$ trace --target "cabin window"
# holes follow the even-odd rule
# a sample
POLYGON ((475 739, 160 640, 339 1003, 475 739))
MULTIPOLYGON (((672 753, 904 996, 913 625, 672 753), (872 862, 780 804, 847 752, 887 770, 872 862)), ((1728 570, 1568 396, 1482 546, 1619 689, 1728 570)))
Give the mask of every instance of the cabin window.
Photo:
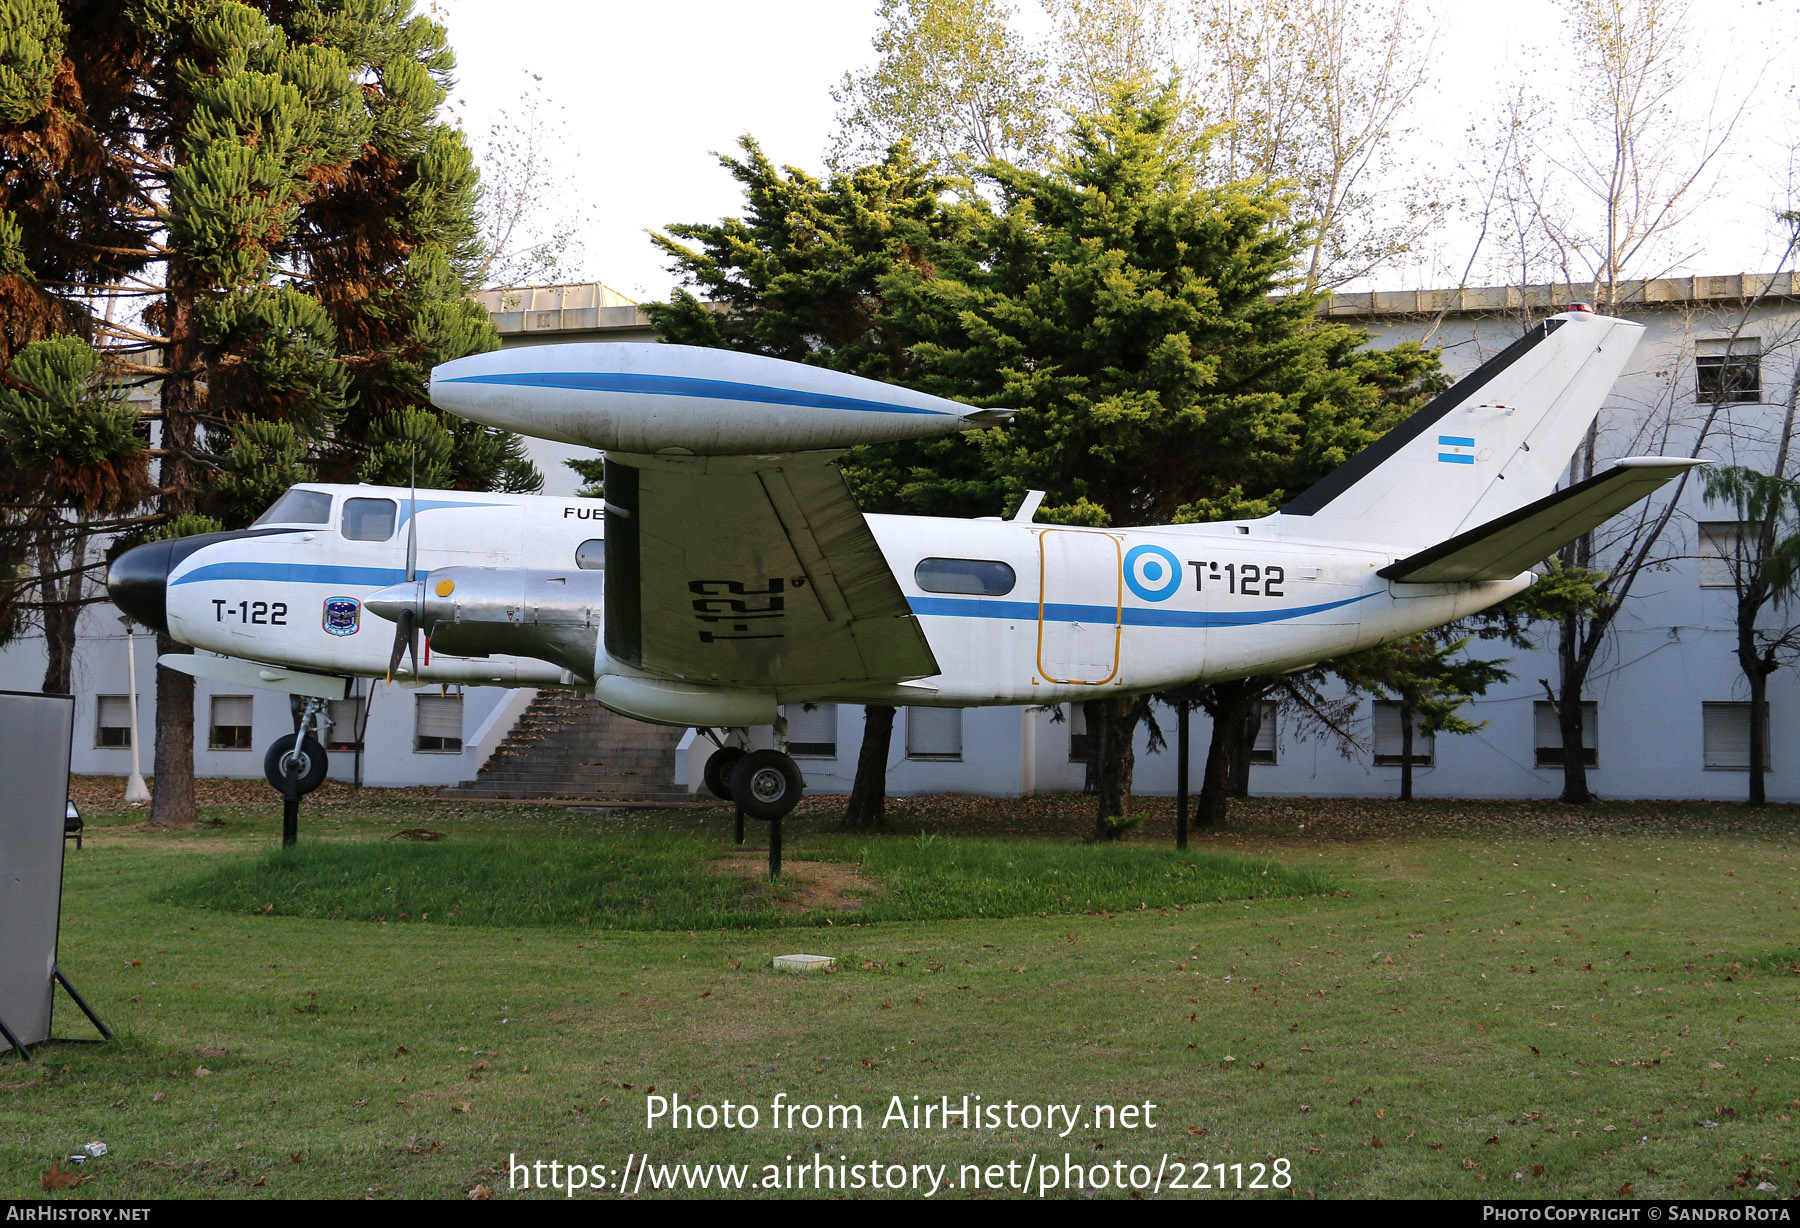
POLYGON ((462 694, 455 693, 444 695, 417 695, 416 700, 415 731, 415 751, 422 753, 458 753, 462 750, 463 716, 462 694))
POLYGON ((95 747, 100 748, 129 748, 131 744, 131 713, 129 696, 121 695, 103 695, 98 698, 95 747))
POLYGON ((915 582, 926 592, 992 596, 1002 596, 1011 592, 1016 584, 1016 576, 1013 567, 1002 561, 950 558, 927 558, 920 561, 915 570, 915 582))
POLYGON ((604 570, 605 562, 604 541, 600 539, 590 539, 580 544, 576 550, 575 557, 577 568, 585 570, 604 570))
POLYGON ((255 521, 255 525, 274 524, 329 524, 333 496, 324 492, 295 488, 286 492, 255 521))
POLYGON ((963 758, 962 710, 954 708, 908 707, 906 711, 906 736, 907 758, 917 760, 959 761, 963 758))
POLYGON ((818 758, 835 759, 837 755, 837 704, 819 704, 815 705, 784 705, 781 711, 787 721, 788 753, 795 758, 818 758))
POLYGON ((342 520, 342 532, 346 539, 364 541, 387 541, 393 534, 397 517, 397 505, 392 499, 352 498, 345 502, 342 520))
POLYGON ((215 750, 247 750, 252 748, 253 720, 253 697, 247 696, 216 696, 211 699, 211 717, 209 729, 208 748, 215 750))

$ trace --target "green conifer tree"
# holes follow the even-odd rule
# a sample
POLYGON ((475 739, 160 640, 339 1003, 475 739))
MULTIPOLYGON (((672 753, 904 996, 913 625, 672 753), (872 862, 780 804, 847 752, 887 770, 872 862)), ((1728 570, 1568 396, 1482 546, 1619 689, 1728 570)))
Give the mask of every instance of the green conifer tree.
MULTIPOLYGON (((453 65, 442 28, 413 12, 410 0, 61 0, 0 0, 0 322, 1 354, 55 332, 90 338, 106 364, 99 378, 119 387, 154 384, 156 487, 147 515, 167 533, 245 521, 268 494, 303 476, 344 477, 370 470, 379 425, 427 408, 425 375, 435 363, 498 346, 482 309, 468 298, 479 257, 473 213, 477 174, 461 135, 435 118, 453 65)), ((192 679, 158 671, 154 823, 192 821, 192 679)), ((473 427, 464 433, 479 461, 452 472, 451 481, 530 486, 516 445, 473 427)), ((163 636, 159 652, 183 650, 163 636)))

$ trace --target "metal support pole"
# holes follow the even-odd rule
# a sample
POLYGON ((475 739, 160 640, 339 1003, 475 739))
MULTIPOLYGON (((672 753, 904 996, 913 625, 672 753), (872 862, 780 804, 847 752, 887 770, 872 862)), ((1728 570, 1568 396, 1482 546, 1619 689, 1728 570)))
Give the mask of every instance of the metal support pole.
POLYGON ((777 818, 770 821, 769 870, 771 879, 779 879, 781 872, 782 838, 782 818, 777 818))
POLYGON ((297 841, 297 826, 300 796, 298 789, 301 761, 298 755, 291 755, 283 762, 283 825, 282 848, 293 847, 297 841))
POLYGON ((1189 736, 1190 714, 1189 705, 1183 701, 1178 707, 1177 848, 1184 851, 1188 846, 1189 814, 1189 736))
POLYGON ((53 975, 56 982, 60 984, 101 1034, 104 1039, 110 1041, 114 1039, 113 1033, 79 994, 58 965, 53 967, 53 975))
POLYGON ((26 1061, 33 1060, 33 1055, 18 1039, 16 1035, 7 1026, 4 1021, 0 1019, 0 1034, 13 1049, 17 1051, 21 1058, 26 1061))

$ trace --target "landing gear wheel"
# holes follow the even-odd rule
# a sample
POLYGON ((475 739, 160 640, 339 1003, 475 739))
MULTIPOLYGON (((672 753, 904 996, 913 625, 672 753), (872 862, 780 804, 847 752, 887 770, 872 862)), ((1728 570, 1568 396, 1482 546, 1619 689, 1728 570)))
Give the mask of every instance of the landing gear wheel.
POLYGON ((765 749, 747 752, 737 762, 731 772, 731 795, 734 802, 746 815, 764 821, 778 820, 790 812, 799 801, 804 788, 804 783, 798 768, 790 757, 779 751, 765 749))
POLYGON ((706 761, 703 774, 704 785, 714 796, 728 801, 732 800, 731 782, 733 769, 746 752, 740 747, 728 746, 716 750, 706 761))
MULTIPOLYGON (((298 754, 300 765, 297 793, 303 795, 315 790, 324 780, 328 766, 327 755, 323 747, 311 736, 300 740, 298 754)), ((286 778, 284 761, 296 743, 296 735, 290 734, 277 739, 269 748, 265 756, 264 767, 266 780, 279 792, 285 792, 286 778)))

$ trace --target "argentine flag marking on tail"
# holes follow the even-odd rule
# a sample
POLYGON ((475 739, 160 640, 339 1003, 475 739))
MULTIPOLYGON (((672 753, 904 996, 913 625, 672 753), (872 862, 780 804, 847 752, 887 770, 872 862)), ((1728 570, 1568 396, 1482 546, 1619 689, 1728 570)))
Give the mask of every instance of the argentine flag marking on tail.
POLYGON ((1472 437, 1441 435, 1437 437, 1440 450, 1438 457, 1439 462, 1472 465, 1475 460, 1473 453, 1475 441, 1472 437))

